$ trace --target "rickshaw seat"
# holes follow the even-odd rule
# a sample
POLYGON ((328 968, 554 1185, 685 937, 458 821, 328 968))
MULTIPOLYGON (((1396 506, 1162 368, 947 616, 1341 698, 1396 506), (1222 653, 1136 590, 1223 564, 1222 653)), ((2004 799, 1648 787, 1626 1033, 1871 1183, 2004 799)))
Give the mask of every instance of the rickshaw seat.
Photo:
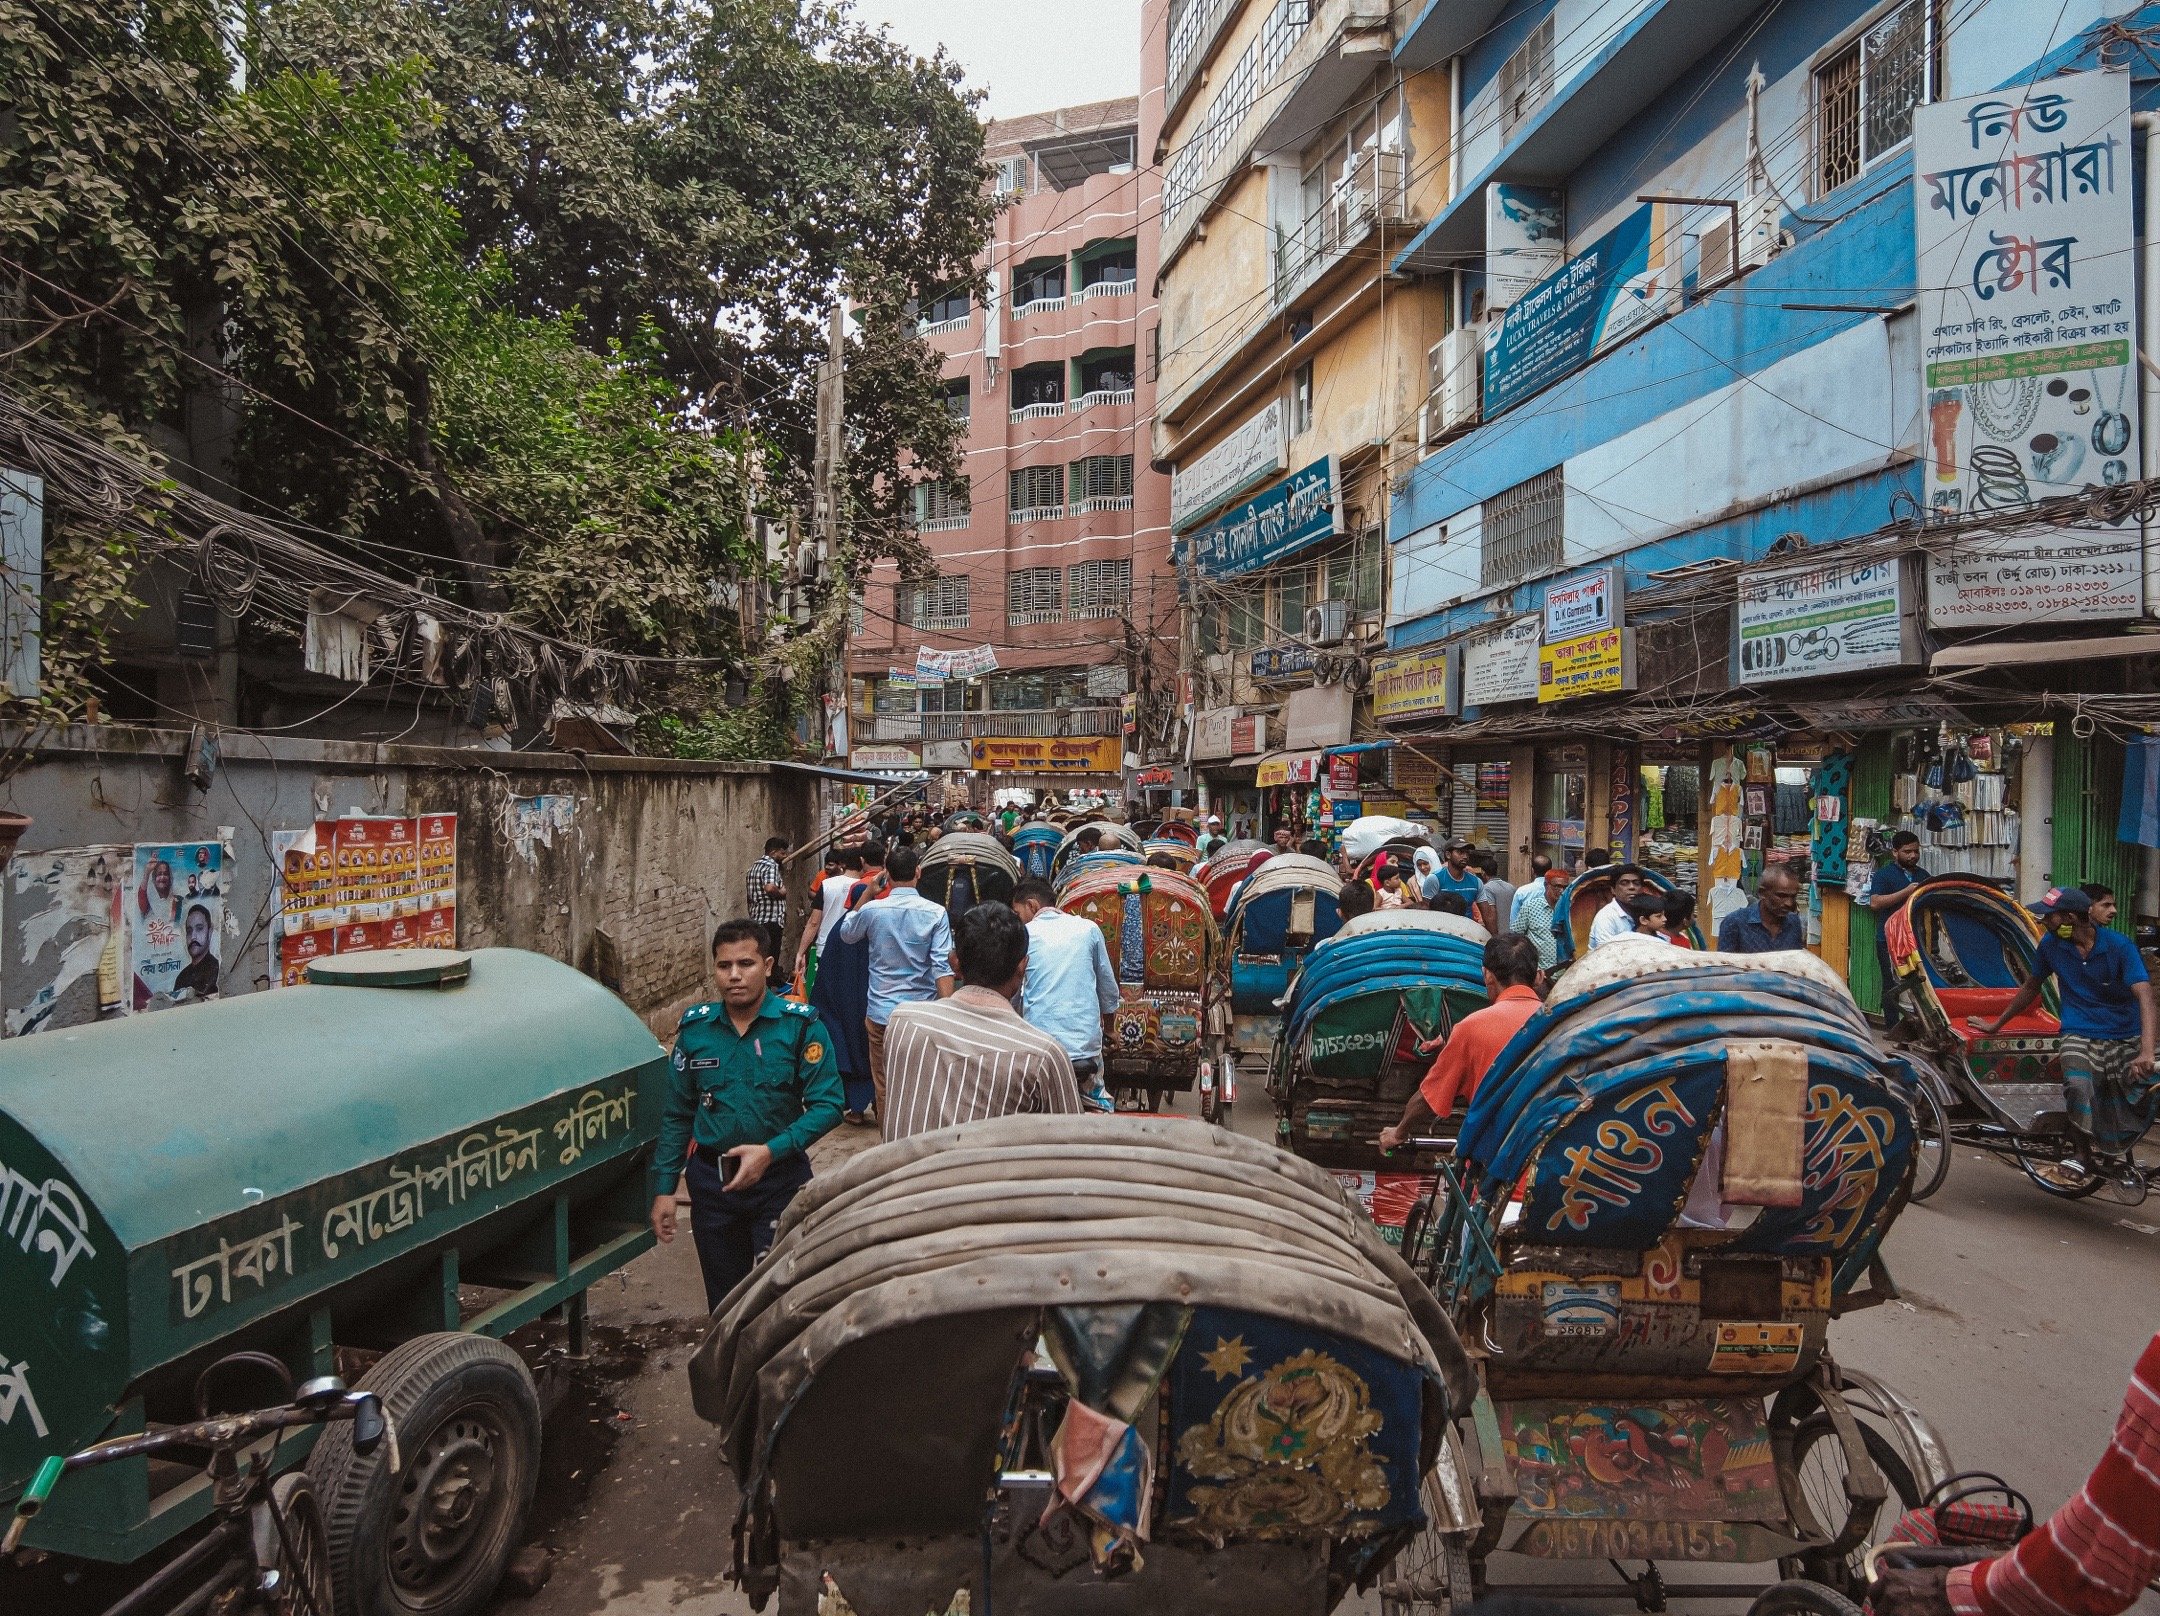
MULTIPOLYGON (((1977 1023, 1994 1020, 2017 993, 2017 988, 1983 987, 1950 988, 1940 987, 1933 990, 1945 1014, 1961 1037, 1980 1035, 1977 1023)), ((2002 1029, 2001 1036, 2057 1036, 2061 1030, 2057 1018, 2035 1004, 2002 1029)))

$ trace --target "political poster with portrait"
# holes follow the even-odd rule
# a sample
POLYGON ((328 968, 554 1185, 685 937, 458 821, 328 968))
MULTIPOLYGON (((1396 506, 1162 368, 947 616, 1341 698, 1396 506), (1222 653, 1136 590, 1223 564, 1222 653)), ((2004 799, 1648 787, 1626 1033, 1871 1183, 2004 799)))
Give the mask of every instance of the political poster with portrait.
POLYGON ((129 1009, 140 1011, 162 1003, 206 999, 219 993, 222 967, 219 954, 225 915, 224 850, 220 841, 181 843, 142 843, 135 846, 132 875, 121 905, 127 928, 131 988, 129 1009))
MULTIPOLYGON (((2019 511, 2035 503, 2138 479, 2129 73, 2090 71, 1915 109, 1914 195, 1927 511, 1937 520, 2019 511)), ((2039 529, 1934 547, 1927 588, 1929 622, 1942 628, 2120 619, 2141 612, 2143 585, 2139 530, 2134 510, 2113 526, 2039 529)))

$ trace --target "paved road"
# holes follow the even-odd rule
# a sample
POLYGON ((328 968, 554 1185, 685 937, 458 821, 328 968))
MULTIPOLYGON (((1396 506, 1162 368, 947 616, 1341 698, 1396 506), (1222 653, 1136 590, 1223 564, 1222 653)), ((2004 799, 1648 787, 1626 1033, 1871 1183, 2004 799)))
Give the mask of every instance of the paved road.
MULTIPOLYGON (((1959 1465, 1996 1470, 2019 1482, 2044 1512, 2072 1493, 2106 1442, 2129 1366, 2160 1323, 2160 1199, 2133 1211, 2099 1200, 2067 1204, 2041 1196, 2012 1168, 1962 1152, 1937 1197, 1901 1218, 1887 1252, 1904 1300, 1837 1323, 1832 1336, 1836 1355, 1906 1391, 1937 1421, 1959 1465)), ((700 1311, 695 1267, 685 1239, 646 1258, 595 1293, 595 1317, 611 1330, 620 1380, 590 1386, 598 1399, 573 1398, 550 1421, 549 1540, 557 1550, 553 1580, 535 1600, 502 1599, 504 1616, 732 1616, 749 1608, 722 1580, 736 1495, 688 1401, 682 1361, 700 1311)), ((1261 1138, 1271 1131, 1264 1097, 1254 1090, 1232 1117, 1236 1131, 1261 1138)), ((868 1141, 856 1132, 822 1148, 853 1151, 868 1141)), ((2160 1600, 2140 1608, 2160 1616, 2160 1600)))

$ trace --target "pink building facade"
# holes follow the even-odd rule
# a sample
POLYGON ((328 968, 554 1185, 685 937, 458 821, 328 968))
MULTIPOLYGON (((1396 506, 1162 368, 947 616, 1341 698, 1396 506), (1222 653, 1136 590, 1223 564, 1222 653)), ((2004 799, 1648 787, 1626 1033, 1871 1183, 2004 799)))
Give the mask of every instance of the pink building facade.
POLYGON ((923 333, 943 355, 950 407, 966 416, 966 488, 927 485, 917 490, 916 525, 935 572, 906 579, 888 562, 868 580, 849 644, 851 735, 862 762, 991 773, 998 785, 1041 783, 1027 761, 1052 756, 1047 748, 979 745, 989 741, 1094 741, 1056 749, 1060 778, 1110 792, 1138 738, 1124 732, 1127 711, 1167 702, 1178 673, 1178 599, 1168 555, 1169 480, 1148 463, 1154 400, 1155 277, 1159 180, 1137 160, 1156 137, 1130 98, 991 123, 985 145, 1003 202, 983 266, 987 295, 952 294, 922 309, 923 333), (978 665, 987 646, 995 668, 940 684, 913 680, 921 652, 969 652, 978 665))

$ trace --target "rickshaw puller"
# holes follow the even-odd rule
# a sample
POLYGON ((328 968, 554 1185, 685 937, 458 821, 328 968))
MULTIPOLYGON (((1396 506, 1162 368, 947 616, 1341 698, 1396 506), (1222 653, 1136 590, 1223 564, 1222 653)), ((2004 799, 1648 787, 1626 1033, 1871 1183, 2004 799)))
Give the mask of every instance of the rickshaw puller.
POLYGON ((1417 1090, 1412 1094, 1398 1123, 1381 1131, 1379 1142, 1382 1152, 1392 1152, 1432 1120, 1450 1115, 1458 1099, 1468 1102, 1503 1048, 1543 1005, 1535 984, 1540 970, 1536 948, 1526 936, 1511 934, 1489 940, 1483 954, 1485 985, 1491 1004, 1464 1017, 1456 1026, 1417 1090))

